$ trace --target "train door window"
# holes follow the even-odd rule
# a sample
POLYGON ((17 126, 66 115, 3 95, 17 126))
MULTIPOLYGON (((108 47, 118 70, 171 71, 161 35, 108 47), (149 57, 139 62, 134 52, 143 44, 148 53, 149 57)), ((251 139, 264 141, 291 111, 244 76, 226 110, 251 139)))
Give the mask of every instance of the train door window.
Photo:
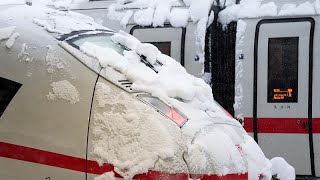
POLYGON ((149 27, 136 26, 138 25, 130 27, 127 28, 130 29, 130 34, 134 35, 136 37, 142 42, 146 43, 150 43, 154 45, 164 54, 168 55, 176 60, 184 66, 184 55, 185 55, 184 51, 185 45, 184 46, 185 40, 185 29, 183 28, 176 28, 169 25, 164 25, 166 26, 162 27, 155 28, 151 26, 149 27))
POLYGON ((3 78, 0 77, 0 117, 1 117, 3 113, 21 86, 21 84, 7 79, 3 78))
POLYGON ((299 41, 299 37, 286 37, 284 38, 269 38, 268 43, 268 92, 267 96, 268 103, 291 103, 298 102, 298 59, 299 41))
POLYGON ((146 43, 150 43, 157 47, 162 53, 167 55, 170 56, 171 56, 171 42, 148 42, 146 43))

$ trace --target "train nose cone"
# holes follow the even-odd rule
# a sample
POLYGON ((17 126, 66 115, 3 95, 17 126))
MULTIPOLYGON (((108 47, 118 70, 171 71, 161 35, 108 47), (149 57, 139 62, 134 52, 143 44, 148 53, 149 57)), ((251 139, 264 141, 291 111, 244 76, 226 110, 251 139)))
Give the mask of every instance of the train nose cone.
POLYGON ((240 149, 235 143, 233 139, 226 133, 226 129, 213 128, 213 129, 207 131, 205 130, 197 134, 192 141, 188 146, 188 150, 184 154, 184 158, 188 167, 190 174, 215 174, 220 175, 240 173, 245 173, 247 170, 246 162, 240 149))

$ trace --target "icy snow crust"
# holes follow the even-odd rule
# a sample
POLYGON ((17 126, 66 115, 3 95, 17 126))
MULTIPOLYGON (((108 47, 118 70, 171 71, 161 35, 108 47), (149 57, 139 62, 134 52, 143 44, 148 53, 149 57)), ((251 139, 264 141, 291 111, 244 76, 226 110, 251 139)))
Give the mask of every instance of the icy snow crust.
POLYGON ((54 100, 61 99, 66 101, 72 104, 75 104, 79 102, 80 100, 80 95, 78 91, 75 86, 72 85, 69 81, 65 80, 57 82, 55 82, 51 83, 52 91, 47 95, 47 99, 50 100, 54 100))
MULTIPOLYGON (((92 154, 100 164, 109 163, 113 165, 117 173, 128 179, 132 178, 136 174, 140 174, 146 172, 150 169, 154 169, 156 162, 163 160, 169 160, 170 164, 174 164, 175 170, 181 172, 187 172, 185 165, 181 158, 183 144, 175 139, 176 137, 179 141, 181 134, 176 129, 174 124, 170 123, 165 123, 169 121, 163 118, 155 111, 125 92, 121 92, 117 91, 117 87, 108 85, 103 83, 97 83, 96 88, 97 105, 99 109, 94 114, 93 135, 95 136, 91 151, 92 154)), ((166 169, 161 168, 163 172, 166 169)))
POLYGON ((190 119, 182 129, 169 120, 162 118, 154 111, 125 93, 116 94, 112 95, 113 91, 106 84, 98 83, 96 93, 98 107, 107 107, 106 111, 94 114, 96 122, 94 132, 98 140, 94 144, 93 153, 100 163, 106 162, 114 164, 116 172, 127 178, 131 178, 136 174, 146 173, 150 168, 171 173, 214 174, 222 175, 234 173, 244 173, 248 171, 251 179, 258 179, 260 173, 267 179, 271 176, 271 165, 253 139, 247 135, 240 124, 235 120, 226 116, 223 110, 214 102, 210 87, 204 81, 189 74, 180 64, 170 57, 163 54, 151 44, 142 43, 132 36, 121 31, 110 38, 114 41, 130 49, 121 55, 112 49, 100 47, 90 43, 85 43, 80 47, 81 51, 98 60, 102 67, 111 67, 123 74, 133 83, 132 87, 135 91, 148 93, 158 98, 181 112, 190 119), (147 61, 155 67, 156 72, 142 63, 139 55, 145 56, 147 61), (124 105, 122 113, 113 112, 117 105, 124 105))

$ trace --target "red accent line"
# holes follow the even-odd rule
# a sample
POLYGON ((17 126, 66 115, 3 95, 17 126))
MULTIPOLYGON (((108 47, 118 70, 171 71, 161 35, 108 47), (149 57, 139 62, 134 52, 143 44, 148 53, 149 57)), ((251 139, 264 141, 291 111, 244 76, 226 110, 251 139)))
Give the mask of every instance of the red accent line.
POLYGON ((50 152, 22 146, 7 143, 1 142, 0 143, 0 156, 2 157, 19 160, 41 164, 57 167, 67 169, 73 170, 75 171, 86 172, 86 164, 84 159, 74 157, 55 153, 50 152))
MULTIPOLYGON (((308 134, 308 123, 307 125, 308 119, 306 118, 257 118, 258 124, 258 130, 257 128, 258 133, 284 133, 303 134, 308 134), (300 119, 300 123, 296 122, 300 119)), ((244 127, 247 132, 254 132, 253 123, 253 118, 249 117, 246 117, 244 123, 244 127)), ((320 118, 313 118, 312 120, 313 132, 315 134, 319 134, 320 132, 320 118)))
POLYGON ((249 133, 253 133, 254 131, 253 122, 253 118, 249 117, 245 117, 244 120, 244 129, 249 133))
MULTIPOLYGON (((0 143, 0 157, 18 160, 40 164, 71 170, 82 172, 86 172, 86 160, 81 158, 74 157, 56 153, 41 150, 23 146, 1 142, 0 143)), ((177 174, 171 174, 164 172, 150 171, 146 173, 134 176, 134 179, 145 180, 156 180, 160 179, 175 180, 188 180, 188 174, 183 173, 177 174)), ((189 175, 192 177, 197 177, 202 179, 200 180, 235 180, 233 179, 242 180, 248 180, 248 173, 243 174, 230 174, 222 176, 214 175, 189 175)), ((99 166, 97 162, 88 159, 88 173, 100 175, 106 172, 114 171, 114 167, 109 164, 104 164, 103 166, 99 166)), ((116 174, 116 177, 121 177, 120 175, 116 174)))

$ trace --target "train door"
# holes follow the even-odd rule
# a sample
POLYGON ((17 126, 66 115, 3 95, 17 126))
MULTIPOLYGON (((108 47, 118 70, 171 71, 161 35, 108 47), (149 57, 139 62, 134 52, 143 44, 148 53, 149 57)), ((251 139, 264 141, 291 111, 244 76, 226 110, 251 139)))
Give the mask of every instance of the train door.
POLYGON ((273 19, 263 20, 258 23, 256 30, 255 40, 254 79, 254 109, 253 113, 255 130, 254 135, 256 139, 268 158, 280 156, 286 159, 295 169, 297 175, 315 175, 313 152, 312 127, 312 57, 314 22, 313 18, 289 18, 287 19, 273 19))

